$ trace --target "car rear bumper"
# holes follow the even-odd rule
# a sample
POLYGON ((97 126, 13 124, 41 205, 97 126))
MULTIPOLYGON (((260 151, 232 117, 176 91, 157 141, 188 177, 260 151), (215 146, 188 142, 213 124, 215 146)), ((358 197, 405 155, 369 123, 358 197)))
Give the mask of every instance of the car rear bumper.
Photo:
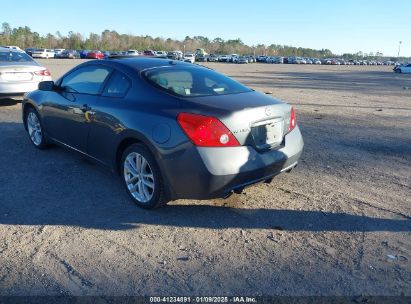
POLYGON ((258 153, 254 148, 249 146, 217 148, 195 148, 189 149, 182 155, 164 163, 166 167, 164 171, 168 173, 165 177, 170 188, 170 193, 171 199, 208 199, 226 197, 234 191, 240 191, 245 187, 262 181, 269 180, 276 175, 289 170, 297 165, 303 149, 304 143, 299 129, 297 126, 294 130, 285 136, 285 144, 280 148, 258 153))
MULTIPOLYGON (((21 95, 27 92, 30 92, 38 89, 38 85, 40 81, 32 81, 28 82, 0 82, 0 94, 5 95, 21 95)), ((43 77, 42 80, 51 80, 51 77, 43 77)))
POLYGON ((0 96, 5 97, 3 98, 14 96, 22 96, 24 93, 32 91, 38 89, 38 82, 33 83, 32 82, 28 83, 0 83, 0 96))

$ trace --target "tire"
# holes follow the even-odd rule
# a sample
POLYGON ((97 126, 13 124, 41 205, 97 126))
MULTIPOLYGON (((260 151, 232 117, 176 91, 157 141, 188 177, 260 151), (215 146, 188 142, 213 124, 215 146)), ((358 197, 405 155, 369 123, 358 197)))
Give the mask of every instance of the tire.
POLYGON ((148 149, 143 144, 133 144, 124 150, 121 160, 121 170, 122 180, 127 192, 135 204, 145 209, 152 209, 160 207, 166 204, 163 179, 158 165, 155 159, 148 149))
POLYGON ((43 124, 42 124, 40 116, 36 110, 31 107, 26 111, 25 116, 25 122, 30 141, 36 148, 41 149, 45 149, 48 145, 44 132, 43 124))

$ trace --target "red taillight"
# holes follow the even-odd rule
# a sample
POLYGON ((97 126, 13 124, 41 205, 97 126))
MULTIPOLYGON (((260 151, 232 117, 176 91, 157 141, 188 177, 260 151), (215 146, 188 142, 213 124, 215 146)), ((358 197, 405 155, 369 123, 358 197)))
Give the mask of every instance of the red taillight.
POLYGON ((217 147, 240 146, 239 142, 223 123, 219 120, 213 117, 187 113, 180 113, 177 118, 179 124, 183 130, 189 138, 196 146, 207 147, 217 147))
POLYGON ((45 69, 43 70, 42 70, 34 72, 36 75, 41 76, 51 76, 51 74, 49 70, 45 69))
POLYGON ((295 127, 297 123, 296 120, 295 112, 293 107, 291 107, 290 121, 289 130, 287 131, 292 131, 295 127))

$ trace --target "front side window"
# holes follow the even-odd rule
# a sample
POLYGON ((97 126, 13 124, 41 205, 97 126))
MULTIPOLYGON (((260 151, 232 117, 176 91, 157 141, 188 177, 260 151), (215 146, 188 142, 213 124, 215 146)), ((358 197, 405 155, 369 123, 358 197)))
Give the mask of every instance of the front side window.
POLYGON ((143 74, 148 81, 162 89, 174 94, 185 97, 196 97, 233 94, 250 92, 251 90, 238 82, 221 74, 205 68, 189 67, 162 67, 148 70, 143 74))
POLYGON ((111 70, 108 68, 100 66, 88 66, 86 67, 80 68, 74 71, 68 75, 64 77, 60 85, 63 88, 67 91, 77 93, 90 94, 95 95, 99 93, 108 75, 110 74, 111 70))
POLYGON ((126 94, 131 85, 130 81, 127 76, 119 72, 115 72, 111 78, 110 79, 103 93, 103 96, 116 97, 124 97, 126 94))

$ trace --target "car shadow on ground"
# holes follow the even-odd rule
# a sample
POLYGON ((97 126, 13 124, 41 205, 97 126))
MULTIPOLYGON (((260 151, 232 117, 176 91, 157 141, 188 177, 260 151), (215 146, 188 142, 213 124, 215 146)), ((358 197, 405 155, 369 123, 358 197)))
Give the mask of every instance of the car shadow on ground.
POLYGON ((153 225, 215 229, 237 228, 246 229, 275 229, 293 231, 384 231, 403 232, 411 230, 411 218, 399 215, 394 218, 377 218, 368 216, 343 213, 334 213, 312 210, 267 209, 261 208, 233 208, 211 205, 207 201, 203 203, 191 202, 187 205, 177 202, 161 209, 149 211, 141 209, 131 203, 117 176, 107 170, 61 148, 54 148, 43 151, 36 150, 30 143, 21 123, 0 123, 0 165, 0 225, 55 225, 74 226, 97 229, 118 230, 135 229, 142 225, 153 225))
POLYGON ((62 200, 58 201, 56 197, 50 197, 49 200, 36 201, 27 199, 12 208, 9 207, 7 213, 0 214, 0 224, 7 225, 70 226, 106 230, 120 230, 137 229, 142 225, 157 225, 173 227, 190 228, 223 229, 231 228, 246 229, 268 229, 294 231, 327 232, 331 231, 348 232, 375 232, 379 231, 402 232, 411 232, 411 218, 396 219, 380 218, 342 213, 332 213, 323 211, 275 209, 246 209, 232 208, 208 205, 171 205, 158 210, 146 211, 134 206, 114 204, 110 206, 104 200, 86 201, 81 200, 75 201, 62 200))

